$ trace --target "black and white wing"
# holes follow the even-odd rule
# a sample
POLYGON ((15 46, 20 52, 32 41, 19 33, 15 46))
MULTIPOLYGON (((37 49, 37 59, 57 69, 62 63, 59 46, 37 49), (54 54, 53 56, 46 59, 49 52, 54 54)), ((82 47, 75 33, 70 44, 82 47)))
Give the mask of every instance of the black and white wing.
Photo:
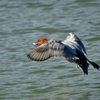
POLYGON ((70 48, 66 46, 62 43, 59 41, 54 40, 50 40, 48 41, 35 49, 36 50, 31 51, 28 55, 29 58, 36 61, 43 61, 49 59, 51 57, 62 57, 60 56, 64 57, 69 58, 74 58, 76 52, 71 49, 70 48))
POLYGON ((84 45, 80 39, 75 35, 71 33, 70 32, 68 36, 64 41, 64 43, 67 44, 67 41, 71 41, 79 45, 86 55, 87 55, 87 53, 84 45))

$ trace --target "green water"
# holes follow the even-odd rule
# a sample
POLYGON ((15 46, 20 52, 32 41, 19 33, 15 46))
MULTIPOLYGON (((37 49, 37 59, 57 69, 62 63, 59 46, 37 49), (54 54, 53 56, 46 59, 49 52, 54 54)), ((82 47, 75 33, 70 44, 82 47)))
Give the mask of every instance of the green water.
POLYGON ((32 61, 27 58, 27 54, 31 51, 37 47, 31 44, 37 41, 38 38, 44 37, 50 39, 56 39, 61 40, 65 39, 69 32, 71 32, 79 36, 85 45, 88 54, 88 58, 96 63, 100 64, 100 0, 94 0, 96 1, 90 0, 0 0, 0 100, 100 100, 100 71, 96 70, 90 64, 89 71, 89 75, 83 75, 80 69, 78 69, 76 64, 71 63, 67 62, 64 58, 52 58, 46 61, 42 62, 38 62, 32 61))

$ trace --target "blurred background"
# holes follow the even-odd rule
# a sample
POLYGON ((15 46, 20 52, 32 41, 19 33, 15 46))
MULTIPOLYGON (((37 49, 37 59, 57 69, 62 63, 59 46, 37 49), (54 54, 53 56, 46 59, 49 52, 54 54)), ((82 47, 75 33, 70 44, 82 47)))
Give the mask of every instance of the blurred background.
POLYGON ((80 69, 78 69, 76 64, 71 63, 67 62, 64 58, 52 58, 46 61, 42 62, 31 61, 31 60, 27 58, 27 54, 31 51, 37 47, 32 45, 32 43, 37 41, 37 39, 43 37, 49 39, 53 39, 62 40, 66 38, 69 32, 76 34, 83 42, 87 50, 88 56, 89 59, 99 64, 100 64, 100 0, 0 0, 0 56, 0 100, 57 100, 100 100, 100 71, 93 68, 90 64, 89 71, 89 75, 83 75, 80 69))

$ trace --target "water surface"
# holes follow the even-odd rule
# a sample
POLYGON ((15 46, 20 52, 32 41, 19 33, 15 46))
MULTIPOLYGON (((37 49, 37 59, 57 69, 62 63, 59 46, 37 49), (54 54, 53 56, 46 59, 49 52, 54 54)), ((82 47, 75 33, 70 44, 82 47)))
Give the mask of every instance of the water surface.
POLYGON ((46 61, 42 62, 38 62, 32 61, 27 58, 27 54, 31 51, 37 47, 32 45, 33 42, 37 41, 38 38, 44 37, 50 39, 55 39, 62 40, 66 38, 69 32, 71 32, 79 36, 85 45, 88 54, 88 58, 96 63, 100 64, 100 0, 94 0, 96 1, 90 0, 16 0, 1 0, 0 3, 0 55, 1 53, 0 60, 0 100, 57 100, 100 100, 100 71, 96 70, 90 64, 89 71, 89 75, 83 75, 79 68, 78 69, 76 64, 69 63, 63 58, 52 58, 46 61))

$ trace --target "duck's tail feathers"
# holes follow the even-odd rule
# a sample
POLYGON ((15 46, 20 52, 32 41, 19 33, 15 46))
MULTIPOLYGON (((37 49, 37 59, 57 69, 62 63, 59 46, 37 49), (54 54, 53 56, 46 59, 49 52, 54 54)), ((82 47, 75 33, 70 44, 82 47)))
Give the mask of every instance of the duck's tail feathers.
POLYGON ((87 59, 90 64, 95 68, 99 70, 100 70, 100 65, 97 64, 87 59))

